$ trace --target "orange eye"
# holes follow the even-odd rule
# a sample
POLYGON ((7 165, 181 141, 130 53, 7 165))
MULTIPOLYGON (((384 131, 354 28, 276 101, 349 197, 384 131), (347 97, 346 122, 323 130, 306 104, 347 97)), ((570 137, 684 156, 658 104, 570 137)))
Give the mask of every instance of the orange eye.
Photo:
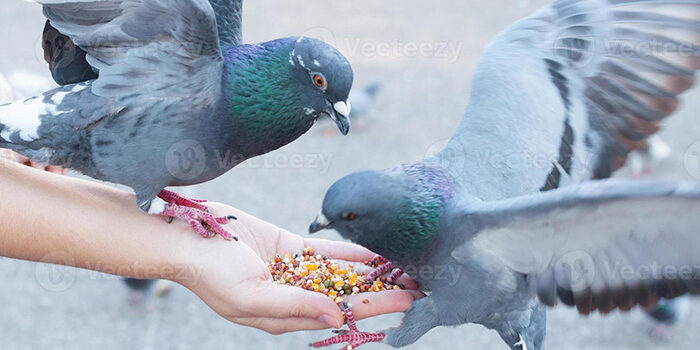
POLYGON ((347 220, 351 221, 355 219, 356 218, 356 214, 354 213, 348 213, 345 217, 347 220))
POLYGON ((325 88, 326 86, 326 81, 324 77, 322 75, 318 74, 314 74, 312 79, 315 85, 320 88, 325 88))

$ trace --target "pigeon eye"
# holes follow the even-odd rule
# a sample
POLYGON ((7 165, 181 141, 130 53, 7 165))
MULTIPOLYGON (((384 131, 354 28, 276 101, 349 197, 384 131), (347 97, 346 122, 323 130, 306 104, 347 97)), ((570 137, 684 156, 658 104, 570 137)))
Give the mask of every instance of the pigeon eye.
POLYGON ((319 73, 315 73, 312 77, 313 83, 318 87, 324 89, 326 88, 327 84, 325 77, 321 74, 319 73))
POLYGON ((354 213, 349 213, 345 215, 345 219, 349 221, 351 221, 355 219, 356 218, 356 214, 354 213))

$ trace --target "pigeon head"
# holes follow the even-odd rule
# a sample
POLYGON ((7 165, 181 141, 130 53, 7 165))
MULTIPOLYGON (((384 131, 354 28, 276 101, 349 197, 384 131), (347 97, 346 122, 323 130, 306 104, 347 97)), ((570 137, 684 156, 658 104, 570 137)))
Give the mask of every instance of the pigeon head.
POLYGON ((348 60, 333 47, 319 40, 303 37, 290 37, 257 44, 229 46, 223 48, 225 66, 223 82, 225 95, 224 104, 227 112, 224 133, 230 147, 235 147, 247 158, 269 152, 292 142, 310 129, 319 118, 327 116, 333 119, 342 133, 347 134, 350 128, 348 98, 353 80, 353 72, 348 60))
POLYGON ((335 229, 345 238, 363 246, 395 262, 404 261, 410 257, 422 254, 438 235, 439 226, 446 202, 451 198, 451 188, 442 188, 443 183, 430 183, 432 169, 426 168, 416 170, 403 167, 384 171, 367 171, 351 174, 339 180, 329 188, 324 199, 322 209, 315 221, 310 225, 309 232, 314 233, 324 229, 335 229))
POLYGON ((337 125, 341 132, 345 135, 349 132, 350 126, 349 116, 351 108, 348 99, 353 81, 353 73, 350 63, 338 50, 322 41, 306 37, 298 37, 290 54, 290 62, 299 87, 303 91, 302 100, 305 114, 315 120, 324 115, 330 117, 337 125))

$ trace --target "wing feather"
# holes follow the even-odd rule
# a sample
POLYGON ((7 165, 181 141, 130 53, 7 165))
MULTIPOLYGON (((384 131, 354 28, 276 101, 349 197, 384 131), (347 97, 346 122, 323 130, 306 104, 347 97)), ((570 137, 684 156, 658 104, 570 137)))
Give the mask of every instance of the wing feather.
POLYGON ((464 231, 477 232, 454 250, 452 256, 461 262, 473 261, 473 256, 491 256, 515 271, 526 275, 532 292, 545 304, 553 305, 559 300, 568 305, 575 305, 581 313, 587 314, 595 310, 605 313, 618 308, 626 310, 637 304, 646 305, 661 297, 672 298, 683 294, 700 292, 700 219, 697 214, 700 210, 700 186, 647 182, 633 183, 611 180, 570 186, 564 189, 501 201, 485 203, 478 210, 465 210, 462 223, 464 231))

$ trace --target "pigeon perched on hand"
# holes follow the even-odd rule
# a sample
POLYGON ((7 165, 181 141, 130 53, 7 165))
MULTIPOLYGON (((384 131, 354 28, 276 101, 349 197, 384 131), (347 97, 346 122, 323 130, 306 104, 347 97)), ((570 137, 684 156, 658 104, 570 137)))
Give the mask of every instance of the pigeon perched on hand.
POLYGON ((332 117, 343 134, 348 133, 350 108, 347 101, 353 78, 349 62, 335 49, 319 40, 303 37, 291 37, 258 44, 240 44, 240 0, 213 0, 219 18, 207 0, 116 0, 94 1, 68 0, 39 0, 52 26, 86 52, 86 60, 98 74, 98 79, 66 85, 39 96, 0 107, 0 147, 12 149, 33 159, 76 170, 97 179, 125 185, 134 189, 138 206, 148 213, 183 219, 204 237, 218 234, 227 239, 236 238, 221 226, 233 217, 214 218, 203 201, 184 198, 164 187, 192 185, 216 178, 245 160, 279 148, 301 136, 322 116, 332 117))
POLYGON ((700 1, 650 0, 558 0, 527 19, 518 22, 490 44, 476 73, 470 103, 455 134, 444 149, 434 157, 382 171, 364 171, 341 178, 327 191, 321 212, 309 230, 336 229, 343 237, 377 252, 418 281, 431 295, 412 304, 399 327, 376 333, 359 332, 349 311, 347 332, 312 345, 318 347, 348 342, 351 348, 370 342, 382 342, 397 348, 412 344, 434 327, 476 323, 496 331, 511 349, 542 349, 545 335, 546 306, 562 302, 576 307, 581 314, 653 304, 661 297, 670 299, 689 292, 699 294, 700 238, 697 234, 700 186, 602 180, 623 164, 626 156, 659 128, 658 123, 678 107, 678 95, 693 85, 695 71, 700 68, 700 1))

